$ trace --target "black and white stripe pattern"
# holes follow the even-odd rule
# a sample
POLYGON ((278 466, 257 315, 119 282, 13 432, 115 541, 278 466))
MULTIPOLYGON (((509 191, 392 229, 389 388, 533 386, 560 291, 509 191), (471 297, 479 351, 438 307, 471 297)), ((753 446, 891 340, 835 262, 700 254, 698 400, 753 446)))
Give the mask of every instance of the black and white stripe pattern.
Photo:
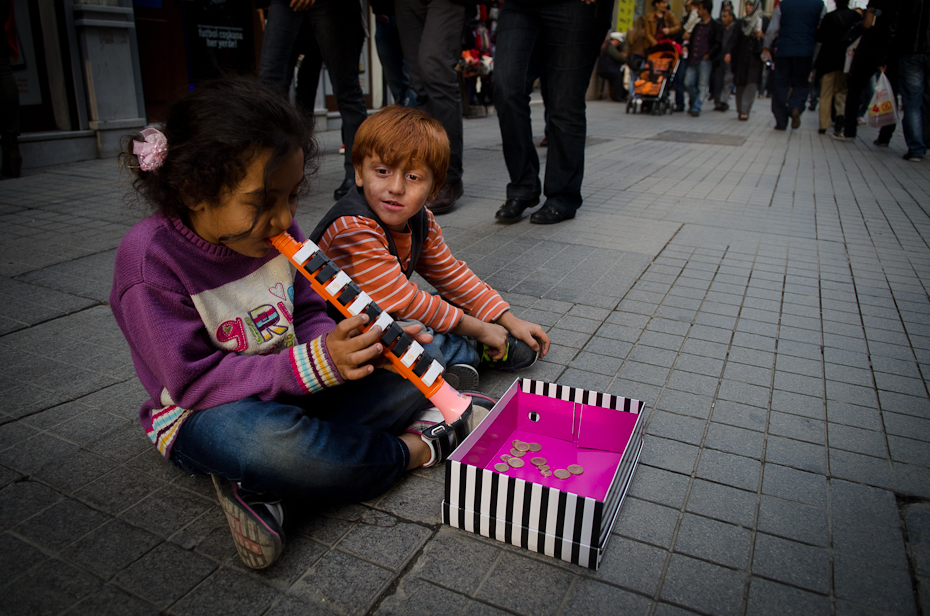
POLYGON ((522 379, 518 379, 520 388, 523 393, 528 393, 605 408, 637 414, 643 410, 644 402, 635 399, 625 398, 603 393, 549 383, 542 381, 522 379))
MULTIPOLYGON (((597 569, 642 450, 642 418, 640 414, 604 501, 586 497, 512 477, 450 459, 446 464, 445 496, 442 507, 443 522, 451 526, 590 568, 597 569)), ((579 389, 520 379, 521 392, 567 400, 639 414, 643 407, 643 402, 579 389)))

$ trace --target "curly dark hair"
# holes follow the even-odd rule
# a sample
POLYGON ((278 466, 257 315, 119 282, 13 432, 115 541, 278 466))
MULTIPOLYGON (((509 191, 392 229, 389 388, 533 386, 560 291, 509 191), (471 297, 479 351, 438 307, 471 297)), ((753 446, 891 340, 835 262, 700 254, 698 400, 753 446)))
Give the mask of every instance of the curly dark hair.
MULTIPOLYGON (((215 207, 241 183, 254 156, 263 151, 272 152, 264 170, 265 184, 295 150, 301 147, 304 155, 305 172, 309 175, 316 170, 318 147, 313 137, 313 118, 290 103, 284 96, 252 77, 237 76, 217 79, 194 88, 172 105, 162 131, 167 138, 167 153, 162 165, 156 170, 142 171, 131 144, 144 139, 138 134, 123 137, 120 162, 135 174, 133 186, 155 211, 186 220, 188 208, 200 203, 215 207)), ((262 198, 263 206, 257 208, 253 225, 270 203, 262 198)), ((300 193, 305 194, 309 183, 305 181, 300 193)))

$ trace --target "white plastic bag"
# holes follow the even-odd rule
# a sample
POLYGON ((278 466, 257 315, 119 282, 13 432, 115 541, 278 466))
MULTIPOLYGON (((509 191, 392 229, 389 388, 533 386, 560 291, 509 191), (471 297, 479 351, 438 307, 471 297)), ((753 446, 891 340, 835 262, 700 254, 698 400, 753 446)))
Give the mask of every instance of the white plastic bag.
POLYGON ((868 124, 873 127, 881 127, 887 125, 898 123, 897 111, 894 99, 894 95, 889 81, 884 72, 880 72, 877 76, 875 90, 868 109, 868 124))

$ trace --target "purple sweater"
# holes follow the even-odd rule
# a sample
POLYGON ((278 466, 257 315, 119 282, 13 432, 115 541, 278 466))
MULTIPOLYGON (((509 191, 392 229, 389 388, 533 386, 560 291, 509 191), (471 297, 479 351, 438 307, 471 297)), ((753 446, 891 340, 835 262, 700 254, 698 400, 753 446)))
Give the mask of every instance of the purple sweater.
MULTIPOLYGON (((110 305, 117 322, 129 344, 137 375, 151 398, 140 409, 140 422, 161 453, 167 458, 179 428, 190 413, 253 396, 268 400, 284 395, 305 395, 343 382, 326 348, 325 336, 336 327, 325 311, 325 303, 282 255, 273 249, 263 258, 248 257, 202 239, 180 221, 156 213, 137 224, 126 234, 117 251, 110 305)), ((304 239, 296 223, 289 231, 299 242, 304 239)))

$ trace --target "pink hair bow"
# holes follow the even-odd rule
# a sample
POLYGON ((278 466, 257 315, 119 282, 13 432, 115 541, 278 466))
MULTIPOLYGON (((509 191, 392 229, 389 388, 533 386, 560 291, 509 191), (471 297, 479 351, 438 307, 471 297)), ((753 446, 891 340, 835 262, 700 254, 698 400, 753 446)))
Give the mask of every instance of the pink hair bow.
POLYGON ((162 165, 167 152, 167 140, 164 134, 160 131, 154 128, 146 128, 139 133, 144 137, 144 142, 134 141, 133 146, 133 153, 137 156, 140 168, 145 171, 152 171, 157 169, 162 165))

